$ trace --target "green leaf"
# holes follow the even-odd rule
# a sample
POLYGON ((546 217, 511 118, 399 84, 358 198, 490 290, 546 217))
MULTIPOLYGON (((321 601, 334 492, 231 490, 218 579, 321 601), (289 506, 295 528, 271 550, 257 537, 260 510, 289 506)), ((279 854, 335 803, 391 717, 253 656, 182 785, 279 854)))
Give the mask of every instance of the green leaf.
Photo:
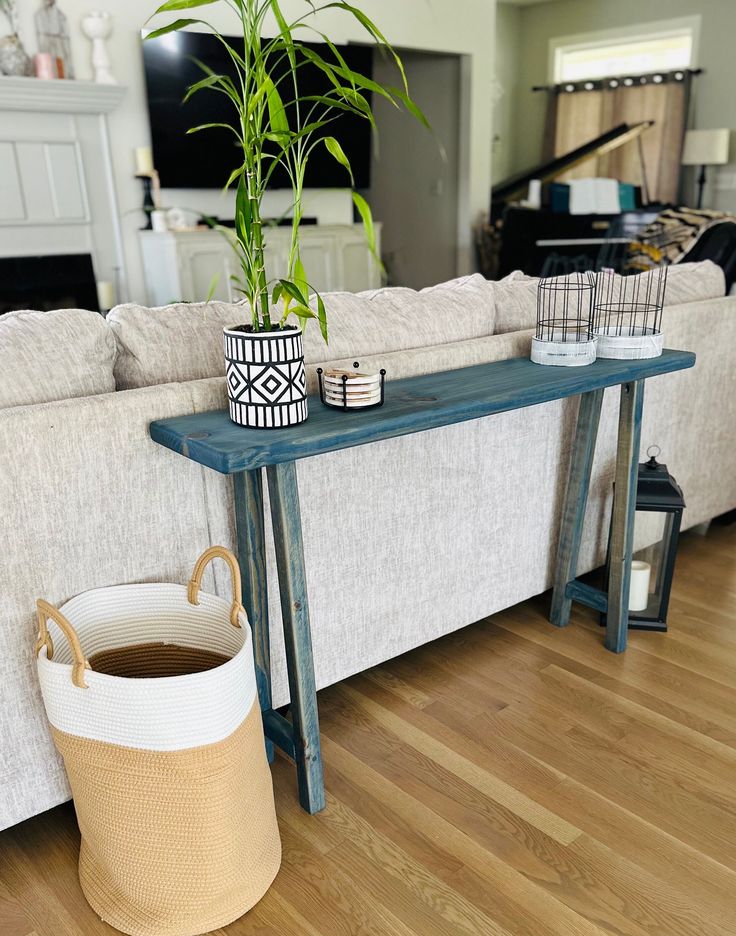
POLYGON ((316 298, 318 310, 318 319, 321 333, 326 344, 328 344, 329 339, 328 339, 327 316, 324 303, 320 294, 316 292, 316 298))
MULTIPOLYGON (((352 88, 343 90, 360 99, 360 103, 350 103, 346 100, 328 95, 312 95, 300 97, 300 101, 307 102, 320 103, 331 109, 341 110, 366 119, 370 122, 373 128, 377 129, 370 106, 365 98, 357 92, 352 92, 352 88)), ((336 118, 336 116, 330 118, 325 122, 330 122, 336 118)))
POLYGON ((212 299, 220 279, 220 273, 218 272, 213 275, 213 276, 210 282, 205 302, 209 303, 212 299))
POLYGON ((299 320, 302 331, 306 326, 307 322, 311 319, 317 318, 314 312, 306 306, 296 306, 291 310, 291 314, 294 314, 299 320))
POLYGON ((246 122, 249 122, 252 118, 256 109, 267 92, 268 88, 267 82, 263 81, 255 91, 248 95, 248 103, 246 113, 246 122))
POLYGON ((292 142, 296 135, 286 131, 280 131, 278 132, 268 132, 263 135, 264 139, 277 143, 284 149, 292 142))
MULTIPOLYGON (((328 62, 315 51, 304 46, 299 46, 300 50, 311 63, 324 72, 336 88, 344 93, 349 90, 352 94, 356 93, 355 84, 383 97, 398 108, 398 105, 388 90, 378 83, 358 72, 349 68, 346 64, 342 65, 328 62), (344 88, 338 78, 349 81, 353 86, 349 89, 344 88)), ((336 48, 329 41, 325 34, 319 34, 332 48, 336 48)), ((344 64, 344 59, 340 59, 344 64)))
POLYGON ((413 100, 411 97, 400 89, 394 88, 390 88, 391 93, 395 95, 412 115, 426 128, 431 130, 431 126, 425 114, 413 100))
POLYGON ((154 15, 162 13, 187 9, 207 5, 211 5, 219 0, 168 0, 155 11, 154 15))
POLYGON ((351 105, 354 113, 358 112, 368 119, 375 130, 376 124, 373 115, 372 109, 366 98, 359 92, 347 87, 341 87, 341 91, 344 97, 351 105))
POLYGON ((252 232, 252 215, 250 201, 248 194, 245 174, 241 174, 236 194, 236 225, 239 236, 248 253, 250 251, 250 247, 252 232))
POLYGON ((191 55, 190 59, 205 73, 206 77, 188 88, 184 99, 184 103, 197 91, 203 88, 211 88, 227 95, 235 106, 239 115, 242 108, 241 97, 233 81, 228 75, 218 74, 213 71, 208 65, 195 57, 191 55))
POLYGON ((188 134, 192 134, 204 130, 214 128, 221 128, 230 130, 232 132, 240 139, 240 137, 235 128, 228 124, 220 123, 208 123, 189 128, 186 132, 188 134))
POLYGON ((148 33, 144 37, 144 41, 151 40, 175 31, 178 31, 188 26, 202 22, 201 20, 195 19, 177 19, 177 20, 165 26, 156 29, 148 33))
POLYGON ((190 99, 193 94, 202 89, 210 87, 214 85, 221 85, 226 84, 224 76, 216 74, 209 74, 208 76, 196 82, 188 87, 182 102, 186 103, 190 99))
POLYGON ((338 140, 332 136, 323 137, 325 146, 334 159, 348 171, 351 182, 354 186, 354 180, 351 165, 338 140))
POLYGON ((232 171, 222 191, 227 191, 235 180, 241 176, 242 176, 245 170, 245 163, 232 171))
POLYGON ((370 207, 364 198, 357 192, 352 192, 353 201, 361 217, 363 224, 367 243, 372 253, 380 262, 376 250, 376 245, 375 230, 371 211, 370 207))
POLYGON ((386 48, 391 54, 402 76, 402 82, 405 90, 408 94, 408 83, 402 60, 382 33, 366 14, 357 8, 346 2, 338 2, 333 4, 328 4, 327 7, 334 6, 345 10, 351 13, 354 17, 374 39, 378 43, 386 48))
POLYGON ((291 31, 281 10, 279 5, 278 0, 271 0, 270 5, 277 22, 279 28, 280 34, 284 41, 284 45, 286 49, 292 69, 295 67, 296 61, 293 39, 291 31))
POLYGON ((300 292, 300 295, 307 296, 309 292, 309 286, 305 270, 301 259, 298 255, 294 264, 294 282, 300 292))
POLYGON ((277 306, 282 294, 283 290, 281 283, 277 283, 274 287, 272 293, 272 303, 275 308, 277 306))
POLYGON ((283 102, 277 88, 269 76, 265 79, 269 116, 269 120, 271 132, 282 133, 289 133, 289 126, 287 117, 283 102))
MULTIPOLYGON (((296 284, 286 279, 280 279, 279 281, 284 291, 301 306, 307 307, 308 303, 307 299, 296 284)), ((311 317, 314 317, 313 312, 311 317)))

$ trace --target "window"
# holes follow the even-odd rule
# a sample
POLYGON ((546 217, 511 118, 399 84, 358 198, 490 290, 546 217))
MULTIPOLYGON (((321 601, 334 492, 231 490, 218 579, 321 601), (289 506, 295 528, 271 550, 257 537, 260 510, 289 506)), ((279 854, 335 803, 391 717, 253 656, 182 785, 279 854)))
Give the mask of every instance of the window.
POLYGON ((642 74, 688 68, 694 65, 699 22, 699 17, 692 17, 685 20, 634 27, 626 31, 612 31, 590 35, 560 38, 551 40, 551 59, 554 83, 632 74, 642 74))

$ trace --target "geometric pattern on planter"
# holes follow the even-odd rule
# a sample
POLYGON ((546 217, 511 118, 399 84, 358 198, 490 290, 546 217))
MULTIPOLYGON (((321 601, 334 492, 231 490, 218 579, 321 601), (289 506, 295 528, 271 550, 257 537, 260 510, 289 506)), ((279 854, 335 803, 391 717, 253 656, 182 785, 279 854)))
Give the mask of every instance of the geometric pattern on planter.
POLYGON ((229 362, 227 376, 230 398, 236 401, 243 401, 258 404, 270 404, 299 401, 305 394, 305 371, 299 362, 289 362, 285 364, 274 364, 258 365, 229 362))
POLYGON ((306 420, 308 414, 306 398, 298 402, 287 404, 277 404, 273 406, 255 405, 229 400, 229 414, 232 421, 242 426, 253 428, 283 428, 296 425, 306 420))

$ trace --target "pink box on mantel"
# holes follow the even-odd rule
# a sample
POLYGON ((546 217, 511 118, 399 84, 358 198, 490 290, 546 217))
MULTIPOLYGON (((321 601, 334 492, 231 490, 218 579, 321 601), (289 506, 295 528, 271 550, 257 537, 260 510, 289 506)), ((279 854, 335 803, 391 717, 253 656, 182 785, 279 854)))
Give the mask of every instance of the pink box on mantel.
POLYGON ((56 79, 57 75, 54 61, 50 53, 37 53, 34 58, 35 70, 35 74, 37 78, 47 80, 56 79))

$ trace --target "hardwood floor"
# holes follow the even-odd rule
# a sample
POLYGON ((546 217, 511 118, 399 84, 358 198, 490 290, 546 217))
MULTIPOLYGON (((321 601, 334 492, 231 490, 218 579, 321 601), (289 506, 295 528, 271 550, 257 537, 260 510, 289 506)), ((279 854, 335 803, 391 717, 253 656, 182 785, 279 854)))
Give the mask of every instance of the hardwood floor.
MULTIPOLYGON (((599 936, 732 936, 736 931, 736 523, 683 537, 667 635, 632 632, 629 651, 620 657, 603 651, 601 632, 591 612, 576 610, 570 628, 557 632, 545 620, 548 597, 530 601, 319 693, 329 808, 310 818, 297 805, 291 766, 278 758, 273 769, 284 850, 283 867, 269 893, 246 917, 217 933, 223 936, 599 936)), ((68 804, 0 834, 0 933, 5 936, 92 936, 114 933, 85 903, 76 878, 78 836, 72 808, 68 804)))

